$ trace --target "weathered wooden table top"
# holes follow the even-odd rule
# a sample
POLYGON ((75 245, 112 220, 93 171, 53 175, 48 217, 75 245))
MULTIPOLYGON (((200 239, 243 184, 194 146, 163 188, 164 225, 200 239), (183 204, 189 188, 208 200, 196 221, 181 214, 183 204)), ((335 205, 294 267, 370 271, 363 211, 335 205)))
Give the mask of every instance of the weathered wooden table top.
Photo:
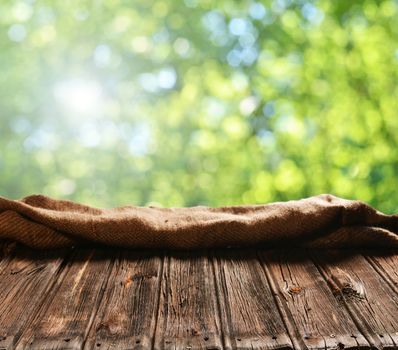
POLYGON ((109 248, 73 249, 51 252, 34 251, 11 244, 2 246, 0 265, 0 349, 187 349, 336 349, 361 348, 398 349, 398 252, 362 251, 324 251, 231 249, 188 252, 122 250, 109 248))

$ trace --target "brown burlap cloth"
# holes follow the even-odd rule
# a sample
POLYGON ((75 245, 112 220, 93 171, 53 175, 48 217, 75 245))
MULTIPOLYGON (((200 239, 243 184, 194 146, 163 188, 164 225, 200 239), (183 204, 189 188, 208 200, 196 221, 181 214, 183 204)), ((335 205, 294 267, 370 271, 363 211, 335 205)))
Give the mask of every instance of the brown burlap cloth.
POLYGON ((98 209, 69 201, 52 199, 41 195, 34 195, 18 200, 10 200, 0 196, 0 239, 15 240, 30 247, 42 249, 64 247, 97 243, 114 246, 129 247, 153 247, 185 249, 212 247, 267 245, 295 246, 325 248, 332 247, 352 247, 365 246, 398 248, 398 215, 386 215, 359 201, 347 200, 330 195, 321 195, 300 200, 259 205, 232 206, 215 208, 200 206, 184 208, 165 208, 128 206, 110 209, 98 209))

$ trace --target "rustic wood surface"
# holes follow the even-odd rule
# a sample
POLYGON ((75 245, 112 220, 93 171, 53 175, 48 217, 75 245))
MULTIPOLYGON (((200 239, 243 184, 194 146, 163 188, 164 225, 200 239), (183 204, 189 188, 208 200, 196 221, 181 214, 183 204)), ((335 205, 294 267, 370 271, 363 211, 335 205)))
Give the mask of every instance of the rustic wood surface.
POLYGON ((103 251, 89 250, 82 250, 77 252, 68 263, 66 271, 49 292, 46 297, 44 304, 30 325, 22 333, 16 349, 28 348, 40 350, 45 349, 78 349, 82 347, 92 323, 93 315, 95 315, 102 298, 104 287, 108 281, 110 266, 113 262, 103 251))
POLYGON ((152 344, 158 311, 158 305, 163 264, 163 256, 157 252, 133 252, 122 252, 121 256, 117 259, 112 270, 103 300, 97 314, 85 345, 85 349, 130 349, 136 347, 151 348, 152 344))
POLYGON ((22 249, 16 252, 10 248, 3 257, 2 264, 0 270, 0 349, 12 349, 23 331, 29 326, 29 322, 39 311, 46 297, 62 274, 67 257, 65 253, 61 253, 56 255, 44 254, 22 249))
POLYGON ((289 319, 293 320, 295 332, 294 336, 302 343, 301 347, 311 349, 322 349, 327 348, 336 349, 362 347, 367 347, 368 343, 358 330, 345 307, 337 299, 314 264, 305 252, 300 251, 296 252, 274 251, 260 253, 265 268, 269 270, 277 289, 276 292, 281 295, 282 305, 289 319))
POLYGON ((327 251, 238 249, 186 252, 100 248, 60 250, 52 252, 33 251, 10 243, 0 244, 0 349, 138 349, 208 350, 325 349, 398 349, 398 251, 327 251))
POLYGON ((326 252, 322 254, 316 253, 316 259, 323 273, 332 285, 336 286, 339 290, 339 295, 363 334, 372 346, 385 349, 392 348, 398 345, 397 320, 398 320, 398 296, 385 281, 381 275, 375 271, 365 258, 361 254, 347 253, 326 252))
POLYGON ((220 322, 211 258, 204 252, 174 252, 167 255, 164 264, 155 339, 154 345, 155 349, 218 349, 222 347, 220 322))
POLYGON ((275 304, 273 292, 268 284, 267 277, 258 259, 255 251, 247 250, 216 253, 215 268, 222 320, 225 346, 229 348, 252 349, 293 349, 292 341, 288 335, 279 311, 275 304))

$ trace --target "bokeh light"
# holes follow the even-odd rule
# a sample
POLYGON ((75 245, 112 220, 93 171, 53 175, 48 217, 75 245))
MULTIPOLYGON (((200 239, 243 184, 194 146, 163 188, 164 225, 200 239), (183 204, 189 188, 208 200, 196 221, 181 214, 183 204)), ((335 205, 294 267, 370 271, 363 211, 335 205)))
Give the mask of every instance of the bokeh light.
POLYGON ((252 0, 212 2, 207 0, 133 0, 129 2, 115 0, 67 2, 47 0, 0 1, 0 195, 15 198, 37 193, 108 207, 128 204, 174 206, 207 205, 215 206, 294 199, 327 192, 343 197, 361 199, 386 212, 396 212, 398 208, 398 84, 398 0, 331 1, 321 0, 252 0))
POLYGON ((100 84, 93 80, 73 79, 57 82, 53 91, 56 99, 62 106, 64 108, 79 115, 90 114, 97 112, 101 109, 102 92, 100 84))

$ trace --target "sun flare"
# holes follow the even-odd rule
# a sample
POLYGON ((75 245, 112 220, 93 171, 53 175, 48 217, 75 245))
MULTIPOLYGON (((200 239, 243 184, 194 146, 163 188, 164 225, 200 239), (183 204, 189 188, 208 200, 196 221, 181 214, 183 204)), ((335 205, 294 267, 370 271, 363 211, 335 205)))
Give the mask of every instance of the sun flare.
POLYGON ((58 82, 54 87, 54 95, 58 103, 71 112, 81 115, 93 114, 98 111, 101 104, 103 93, 101 85, 97 81, 85 79, 76 78, 58 82))

